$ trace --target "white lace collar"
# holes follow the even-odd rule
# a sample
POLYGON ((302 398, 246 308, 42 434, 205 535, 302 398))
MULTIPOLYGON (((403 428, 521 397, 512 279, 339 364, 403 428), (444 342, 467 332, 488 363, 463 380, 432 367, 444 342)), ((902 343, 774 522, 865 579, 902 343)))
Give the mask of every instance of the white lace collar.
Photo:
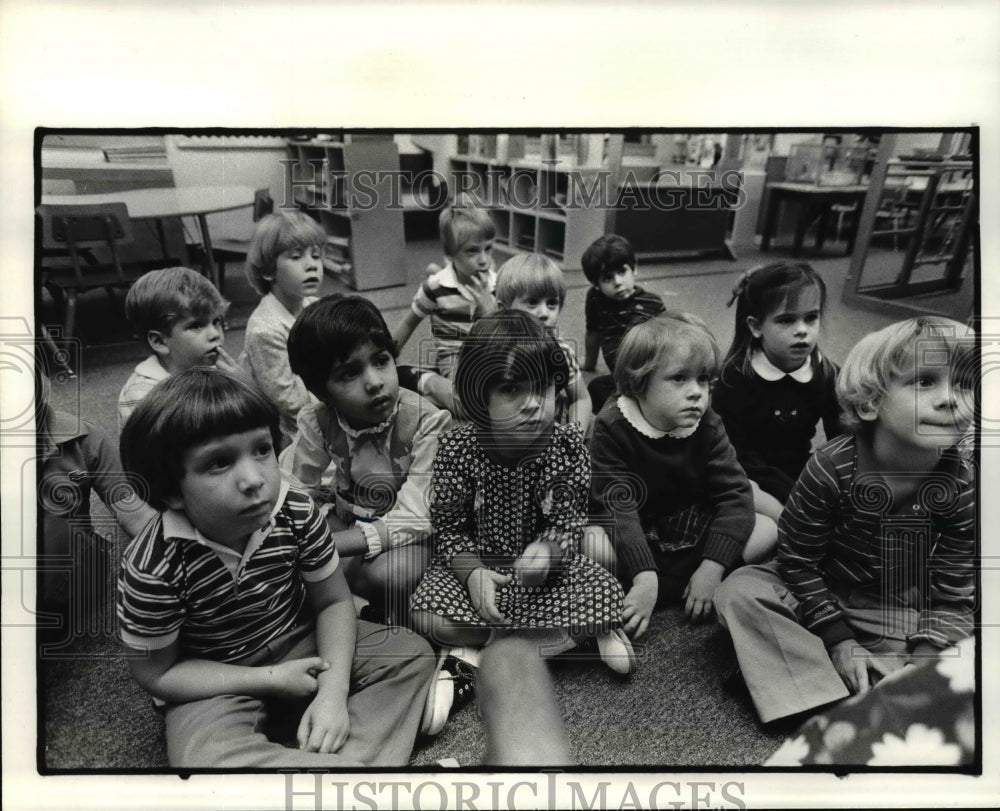
POLYGON ((807 383, 812 379, 814 372, 812 360, 810 356, 801 367, 791 372, 785 372, 774 365, 762 350, 758 349, 751 354, 751 367, 762 379, 773 382, 788 376, 801 383, 807 383))
POLYGON ((642 414, 638 404, 634 399, 623 395, 618 395, 617 404, 623 415, 632 427, 642 435, 652 439, 659 439, 667 436, 677 439, 687 438, 695 433, 700 425, 700 421, 690 428, 677 428, 670 431, 663 431, 650 424, 642 414))
POLYGON ((386 432, 393 424, 396 418, 400 404, 400 399, 397 397, 396 403, 391 413, 383 423, 365 428, 357 429, 353 428, 346 423, 335 409, 332 409, 335 415, 340 428, 344 431, 347 436, 353 439, 367 435, 373 435, 386 432))

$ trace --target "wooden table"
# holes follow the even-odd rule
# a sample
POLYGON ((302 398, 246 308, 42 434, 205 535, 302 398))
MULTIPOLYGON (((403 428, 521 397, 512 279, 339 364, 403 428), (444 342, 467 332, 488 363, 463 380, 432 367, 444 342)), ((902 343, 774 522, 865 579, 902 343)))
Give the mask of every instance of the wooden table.
MULTIPOLYGON (((786 201, 798 204, 799 210, 792 250, 794 257, 800 254, 806 230, 818 211, 820 218, 816 236, 816 247, 821 248, 824 243, 832 206, 837 203, 857 205, 859 212, 868 191, 868 184, 844 186, 826 186, 814 184, 790 182, 767 183, 768 201, 762 232, 761 249, 765 251, 769 249, 772 236, 777 224, 777 213, 782 202, 786 201)), ((846 254, 852 253, 857 230, 856 224, 849 230, 846 254)))
POLYGON ((206 217, 209 214, 253 206, 255 189, 244 186, 207 186, 199 187, 157 188, 141 189, 95 194, 65 195, 42 195, 42 204, 67 205, 82 205, 124 202, 132 220, 156 219, 159 237, 166 257, 166 240, 161 220, 189 216, 196 218, 200 232, 210 280, 218 287, 219 283, 218 269, 214 258, 209 230, 206 217))

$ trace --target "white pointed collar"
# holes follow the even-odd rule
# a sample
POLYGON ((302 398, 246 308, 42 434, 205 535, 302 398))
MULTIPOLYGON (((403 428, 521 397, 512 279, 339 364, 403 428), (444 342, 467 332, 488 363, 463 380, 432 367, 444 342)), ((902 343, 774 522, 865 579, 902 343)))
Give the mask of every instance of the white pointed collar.
POLYGON ((657 428, 648 422, 642 414, 638 404, 634 399, 623 395, 618 395, 617 404, 623 415, 632 427, 642 435, 652 439, 659 439, 667 436, 677 439, 687 438, 696 432, 701 422, 689 428, 677 428, 668 432, 657 428))
POLYGON ((758 349, 751 354, 751 367, 762 379, 773 382, 788 376, 801 383, 808 383, 812 378, 814 373, 811 355, 801 367, 791 372, 785 372, 774 365, 762 350, 758 349))

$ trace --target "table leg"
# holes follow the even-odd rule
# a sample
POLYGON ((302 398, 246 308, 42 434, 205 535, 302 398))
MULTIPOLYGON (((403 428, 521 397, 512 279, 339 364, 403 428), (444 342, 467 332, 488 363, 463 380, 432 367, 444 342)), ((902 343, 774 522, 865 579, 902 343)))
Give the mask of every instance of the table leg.
POLYGON ((768 251, 773 232, 776 225, 778 207, 780 202, 780 196, 776 190, 770 189, 768 197, 768 203, 762 230, 761 251, 768 251))
POLYGON ((792 255, 796 257, 800 255, 804 239, 805 233, 808 227, 812 211, 812 208, 806 200, 800 200, 799 205, 800 205, 799 214, 796 225, 792 253, 792 255))
POLYGON ((817 227, 815 246, 818 249, 822 248, 825 241, 826 234, 829 223, 831 206, 831 202, 827 201, 820 204, 822 208, 817 227))
POLYGON ((206 215, 198 213, 197 217, 201 234, 203 247, 205 255, 205 261, 208 271, 208 277, 215 287, 219 288, 219 278, 217 266, 212 248, 206 215))

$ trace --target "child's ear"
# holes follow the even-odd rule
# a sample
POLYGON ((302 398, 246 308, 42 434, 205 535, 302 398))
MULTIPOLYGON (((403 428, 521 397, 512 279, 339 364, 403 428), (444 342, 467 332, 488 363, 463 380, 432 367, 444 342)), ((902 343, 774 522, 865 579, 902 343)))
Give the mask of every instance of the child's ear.
POLYGON ((626 263, 622 267, 627 271, 632 271, 633 275, 637 275, 637 265, 630 265, 626 263))
POLYGON ((166 335, 162 332, 158 330, 149 330, 146 336, 147 342, 155 354, 162 358, 167 357, 170 353, 169 347, 166 342, 166 335))
POLYGON ((879 410, 877 404, 871 401, 855 406, 855 410, 859 419, 869 422, 873 421, 877 419, 879 410))
POLYGON ((755 339, 760 339, 762 335, 762 331, 760 327, 760 322, 755 316, 746 316, 746 322, 749 330, 755 339))

